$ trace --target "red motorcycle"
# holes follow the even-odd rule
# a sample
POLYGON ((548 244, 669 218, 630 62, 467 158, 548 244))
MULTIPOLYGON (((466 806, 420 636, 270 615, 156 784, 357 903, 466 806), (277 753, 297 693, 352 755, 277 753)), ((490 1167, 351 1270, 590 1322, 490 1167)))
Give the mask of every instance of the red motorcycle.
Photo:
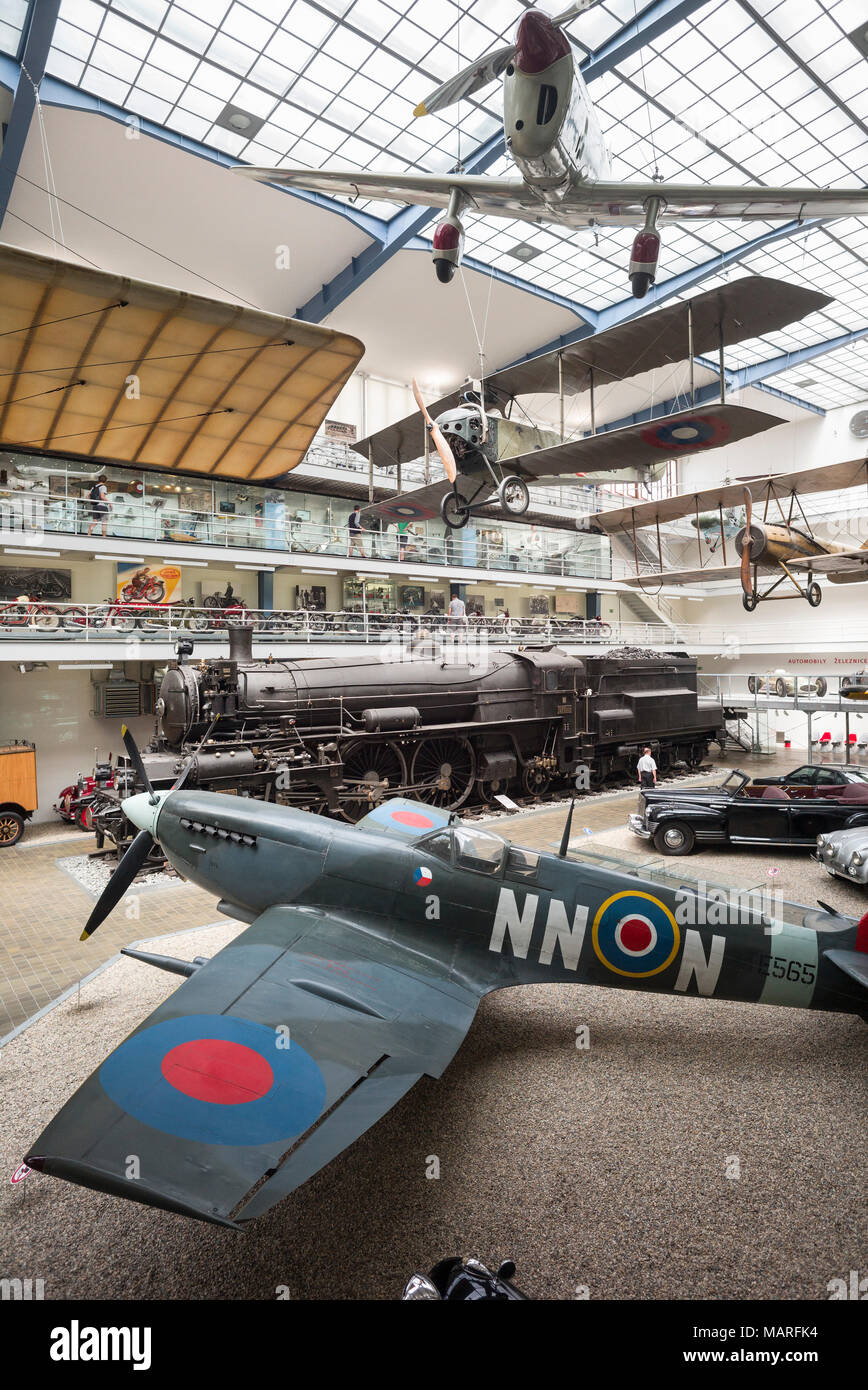
POLYGON ((97 762, 92 774, 79 774, 76 783, 65 787, 61 792, 53 808, 64 822, 77 824, 80 829, 90 832, 93 828, 92 807, 96 794, 103 790, 115 788, 115 771, 112 765, 112 758, 110 753, 108 763, 97 762))

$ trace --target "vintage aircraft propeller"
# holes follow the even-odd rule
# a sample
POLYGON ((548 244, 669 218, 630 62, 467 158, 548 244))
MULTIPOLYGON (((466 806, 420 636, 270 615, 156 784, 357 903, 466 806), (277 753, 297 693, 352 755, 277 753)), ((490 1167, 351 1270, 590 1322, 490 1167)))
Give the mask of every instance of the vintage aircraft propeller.
MULTIPOLYGON (((472 95, 488 85, 502 74, 516 55, 517 42, 492 51, 471 63, 454 76, 442 84, 414 109, 414 116, 419 117, 436 112, 472 95)), ((560 29, 580 14, 598 4, 601 0, 578 0, 556 17, 550 18, 535 11, 529 11, 538 21, 544 21, 554 29, 560 29)))
POLYGON ((416 379, 412 379, 412 388, 416 401, 423 416, 435 447, 444 467, 448 480, 454 484, 457 476, 457 467, 452 450, 436 422, 431 417, 423 400, 416 379))
MULTIPOLYGON (((150 830, 142 828, 136 835, 111 876, 89 917, 79 940, 87 940, 110 914, 127 892, 154 845, 155 840, 150 830)), ((153 805, 158 807, 160 800, 152 785, 132 733, 125 724, 122 729, 123 742, 137 775, 153 805)), ((197 748, 186 761, 170 790, 175 791, 182 787, 193 764, 196 754, 210 736, 217 721, 215 717, 197 748)))
POLYGON ((752 599, 753 595, 753 587, 750 570, 751 562, 752 537, 751 532, 752 510, 752 495, 749 488, 744 487, 744 499, 746 516, 742 537, 740 579, 744 597, 752 599))

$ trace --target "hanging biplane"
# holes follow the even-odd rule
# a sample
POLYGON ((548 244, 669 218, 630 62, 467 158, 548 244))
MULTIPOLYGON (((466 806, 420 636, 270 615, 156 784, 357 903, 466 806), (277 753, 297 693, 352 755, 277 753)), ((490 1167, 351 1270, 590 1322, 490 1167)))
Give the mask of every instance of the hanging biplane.
POLYGON ((737 481, 714 488, 597 513, 593 519, 595 527, 608 534, 628 537, 634 552, 636 575, 625 582, 648 592, 665 584, 686 585, 739 577, 743 604, 748 613, 768 598, 804 597, 813 608, 820 604, 823 591, 813 575, 822 574, 836 584, 868 581, 868 541, 853 549, 817 537, 799 499, 805 495, 830 492, 868 484, 868 459, 847 461, 786 474, 774 474, 737 481), (692 515, 697 531, 699 566, 693 569, 673 569, 664 565, 660 526, 692 515), (711 564, 703 554, 700 517, 711 508, 718 510, 722 564, 711 564), (656 530, 657 568, 643 571, 637 531, 652 526, 656 530), (746 521, 731 541, 739 563, 727 563, 727 509, 744 503, 746 521), (766 589, 760 588, 760 575, 771 576, 766 589), (788 581, 792 588, 783 594, 774 592, 788 581), (762 501, 762 519, 755 518, 755 507, 762 501))
POLYGON ((765 277, 745 277, 564 347, 496 371, 473 389, 459 388, 426 407, 415 387, 419 411, 352 446, 368 458, 372 471, 429 457, 429 439, 440 459, 445 477, 367 507, 365 511, 399 522, 433 519, 439 512, 448 527, 464 527, 473 515, 494 504, 515 518, 526 513, 530 499, 528 484, 542 484, 570 474, 584 481, 647 482, 653 480, 666 460, 738 441, 782 423, 780 417, 726 402, 723 383, 720 401, 695 407, 693 358, 712 351, 718 355, 722 384, 725 348, 774 331, 830 304, 828 296, 765 277), (597 427, 598 389, 686 361, 690 380, 684 407, 666 415, 616 428, 597 427), (516 397, 550 395, 559 399, 561 431, 545 430, 512 418, 516 397), (564 400, 583 393, 588 395, 590 433, 570 440, 564 439, 564 400))
POLYGON ((581 59, 564 28, 597 0, 579 0, 555 18, 529 8, 519 21, 514 42, 479 57, 441 85, 414 109, 415 117, 430 115, 469 97, 502 78, 504 143, 521 177, 510 179, 455 171, 444 174, 301 168, 239 168, 237 172, 253 179, 339 196, 400 202, 447 210, 432 234, 432 256, 438 280, 449 283, 463 256, 465 214, 493 215, 537 224, 552 223, 572 228, 643 224, 633 240, 628 273, 634 297, 642 298, 656 279, 661 240, 660 227, 666 224, 720 219, 773 221, 858 216, 868 211, 868 188, 773 188, 756 184, 724 185, 659 182, 655 172, 644 182, 612 182, 605 138, 581 71, 581 59))

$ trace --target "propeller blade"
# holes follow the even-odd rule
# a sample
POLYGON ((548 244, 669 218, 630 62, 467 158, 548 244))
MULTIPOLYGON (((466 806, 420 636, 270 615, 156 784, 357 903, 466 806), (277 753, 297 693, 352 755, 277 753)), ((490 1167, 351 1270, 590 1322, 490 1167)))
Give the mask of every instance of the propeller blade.
POLYGON ((412 388, 417 404, 424 418, 436 450, 442 462, 447 477, 451 484, 455 482, 457 475, 457 468, 452 450, 436 423, 431 417, 423 400, 416 379, 412 379, 412 388))
POLYGON ((601 0, 576 0, 576 2, 570 6, 563 12, 551 20, 554 27, 562 27, 580 14, 594 7, 596 4, 601 3, 601 0))
POLYGON ((744 538, 742 546, 740 580, 744 594, 751 595, 753 590, 751 579, 750 568, 752 505, 752 495, 749 488, 744 487, 744 500, 746 512, 744 538))
POLYGON ((93 934, 124 896, 147 857, 154 843, 153 838, 148 830, 140 830, 130 845, 108 882, 90 915, 79 940, 85 941, 93 934))
POLYGON ((509 45, 493 51, 470 64, 456 75, 442 84, 414 109, 414 117, 419 117, 436 112, 477 92, 500 76, 515 54, 515 45, 509 45))
POLYGON ((127 726, 122 725, 122 739, 128 755, 134 766, 138 779, 153 800, 154 790, 144 766, 141 756, 132 733, 127 726))

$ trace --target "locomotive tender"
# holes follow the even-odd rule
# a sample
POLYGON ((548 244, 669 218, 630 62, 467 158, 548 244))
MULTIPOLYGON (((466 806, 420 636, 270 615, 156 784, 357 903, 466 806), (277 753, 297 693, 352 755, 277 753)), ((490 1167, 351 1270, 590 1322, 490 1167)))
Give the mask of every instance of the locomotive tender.
MULTIPOLYGON (((686 656, 631 648, 580 658, 551 645, 456 653, 428 642, 403 660, 383 661, 384 652, 353 651, 344 658, 264 659, 253 657, 251 628, 230 628, 230 657, 192 662, 182 643, 177 665, 167 671, 158 693, 156 737, 143 756, 154 787, 169 787, 184 759, 193 756, 187 785, 272 800, 358 819, 383 797, 399 793, 449 809, 507 792, 536 798, 555 785, 592 790, 625 773, 632 778, 642 746, 651 745, 662 773, 676 761, 695 768, 706 756, 709 742, 724 737, 724 712, 717 702, 697 698, 696 661, 686 656)), ((104 793, 95 811, 96 830, 121 844, 129 835, 119 803, 130 789, 129 777, 113 792, 104 793)))

